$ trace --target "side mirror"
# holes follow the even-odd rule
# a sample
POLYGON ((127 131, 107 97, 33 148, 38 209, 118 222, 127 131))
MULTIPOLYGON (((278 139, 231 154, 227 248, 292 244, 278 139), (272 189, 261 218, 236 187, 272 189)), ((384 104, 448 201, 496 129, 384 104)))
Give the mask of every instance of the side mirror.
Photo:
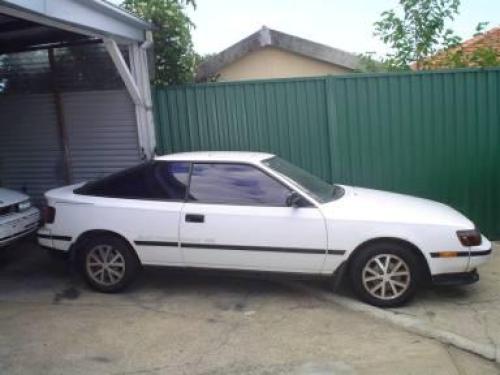
POLYGON ((292 207, 296 208, 301 206, 302 197, 296 192, 295 191, 290 193, 286 200, 286 204, 288 207, 292 207))

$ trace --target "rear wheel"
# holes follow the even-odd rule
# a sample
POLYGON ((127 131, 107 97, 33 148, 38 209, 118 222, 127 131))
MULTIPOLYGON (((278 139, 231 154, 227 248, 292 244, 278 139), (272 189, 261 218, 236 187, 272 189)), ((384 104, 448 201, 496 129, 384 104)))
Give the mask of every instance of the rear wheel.
POLYGON ((140 264, 135 253, 126 242, 121 239, 111 235, 97 235, 84 242, 80 260, 82 270, 86 280, 91 287, 99 291, 110 293, 119 291, 131 283, 138 272, 140 264))
POLYGON ((352 261, 351 268, 351 280, 353 288, 358 297, 364 301, 370 304, 381 307, 390 307, 399 306, 410 300, 415 294, 420 276, 420 269, 418 259, 411 249, 395 243, 388 242, 371 245, 361 250, 352 261))

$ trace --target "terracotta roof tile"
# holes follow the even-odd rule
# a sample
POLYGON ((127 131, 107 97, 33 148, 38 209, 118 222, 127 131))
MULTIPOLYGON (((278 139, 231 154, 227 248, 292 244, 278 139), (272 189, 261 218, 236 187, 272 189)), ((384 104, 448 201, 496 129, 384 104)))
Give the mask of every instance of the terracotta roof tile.
POLYGON ((483 47, 489 47, 494 49, 500 51, 500 26, 491 29, 479 35, 467 40, 462 43, 462 46, 465 52, 469 53, 474 51, 475 49, 483 47))
MULTIPOLYGON (((479 48, 492 48, 497 52, 500 57, 500 25, 491 29, 469 39, 461 43, 460 45, 465 55, 469 55, 479 48)), ((435 66, 439 67, 445 56, 443 51, 441 51, 426 60, 427 64, 431 66, 435 66)), ((410 65, 413 70, 417 68, 416 62, 410 65)), ((450 49, 451 53, 459 47, 450 49)))

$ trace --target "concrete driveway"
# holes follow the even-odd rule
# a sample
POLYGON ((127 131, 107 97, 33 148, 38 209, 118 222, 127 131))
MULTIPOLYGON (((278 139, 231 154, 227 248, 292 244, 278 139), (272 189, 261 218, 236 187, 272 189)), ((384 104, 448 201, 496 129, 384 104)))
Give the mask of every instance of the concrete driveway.
POLYGON ((393 309, 396 313, 409 315, 420 319, 435 327, 455 333, 479 343, 493 345, 497 351, 497 358, 500 358, 500 249, 498 243, 494 245, 493 260, 479 269, 480 281, 472 285, 451 288, 443 287, 434 287, 420 292, 412 304, 403 308, 393 309))
MULTIPOLYGON (((64 262, 50 259, 35 245, 26 241, 0 253, 0 373, 15 374, 321 374, 499 374, 499 367, 493 363, 476 356, 410 333, 361 313, 352 311, 296 288, 285 279, 266 280, 153 269, 145 270, 135 285, 123 294, 106 295, 93 292, 71 273, 64 262)), ((454 312, 459 319, 465 319, 458 309, 477 310, 469 320, 483 330, 482 318, 490 324, 499 324, 499 315, 483 317, 493 304, 498 303, 495 282, 490 276, 483 276, 483 282, 469 289, 461 288, 446 291, 434 290, 420 294, 415 304, 399 311, 405 314, 421 314, 439 324, 454 312)), ((306 286, 324 291, 324 284, 309 282, 306 286)))

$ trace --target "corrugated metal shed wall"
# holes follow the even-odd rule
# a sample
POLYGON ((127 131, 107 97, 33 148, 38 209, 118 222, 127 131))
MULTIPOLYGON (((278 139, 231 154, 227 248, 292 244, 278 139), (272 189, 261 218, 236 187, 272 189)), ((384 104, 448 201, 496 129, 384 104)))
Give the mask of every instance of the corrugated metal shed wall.
MULTIPOLYGON (((110 91, 94 91, 64 92, 61 97, 70 151, 70 166, 72 182, 78 182, 99 177, 138 163, 140 158, 134 107, 127 93, 121 89, 110 91)), ((0 182, 2 186, 18 190, 24 190, 40 204, 44 191, 64 184, 63 167, 63 155, 58 133, 53 94, 48 94, 0 95, 0 182)))
POLYGON ((65 122, 67 128, 70 153, 71 176, 73 182, 79 182, 97 178, 138 163, 140 159, 135 113, 133 104, 127 92, 122 90, 114 90, 112 91, 95 91, 67 92, 62 94, 65 122))
POLYGON ((51 94, 35 94, 33 95, 16 95, 0 97, 0 185, 25 192, 39 200, 42 195, 46 190, 64 183, 62 172, 62 153, 58 137, 54 104, 51 94))
POLYGON ((408 193, 448 203, 473 219, 483 231, 494 238, 500 238, 500 69, 486 69, 402 74, 356 75, 300 79, 224 83, 155 89, 155 98, 158 145, 162 153, 193 150, 256 150, 276 153, 330 181, 408 193))
MULTIPOLYGON (((140 159, 135 112, 134 106, 113 64, 104 48, 98 45, 54 49, 55 63, 55 85, 60 93, 64 120, 68 135, 71 182, 78 182, 98 177, 138 163, 140 159)), ((37 203, 41 203, 43 194, 46 190, 65 184, 63 156, 58 128, 48 53, 47 51, 31 51, 0 56, 0 185, 19 190, 24 190, 34 198, 37 203)))

